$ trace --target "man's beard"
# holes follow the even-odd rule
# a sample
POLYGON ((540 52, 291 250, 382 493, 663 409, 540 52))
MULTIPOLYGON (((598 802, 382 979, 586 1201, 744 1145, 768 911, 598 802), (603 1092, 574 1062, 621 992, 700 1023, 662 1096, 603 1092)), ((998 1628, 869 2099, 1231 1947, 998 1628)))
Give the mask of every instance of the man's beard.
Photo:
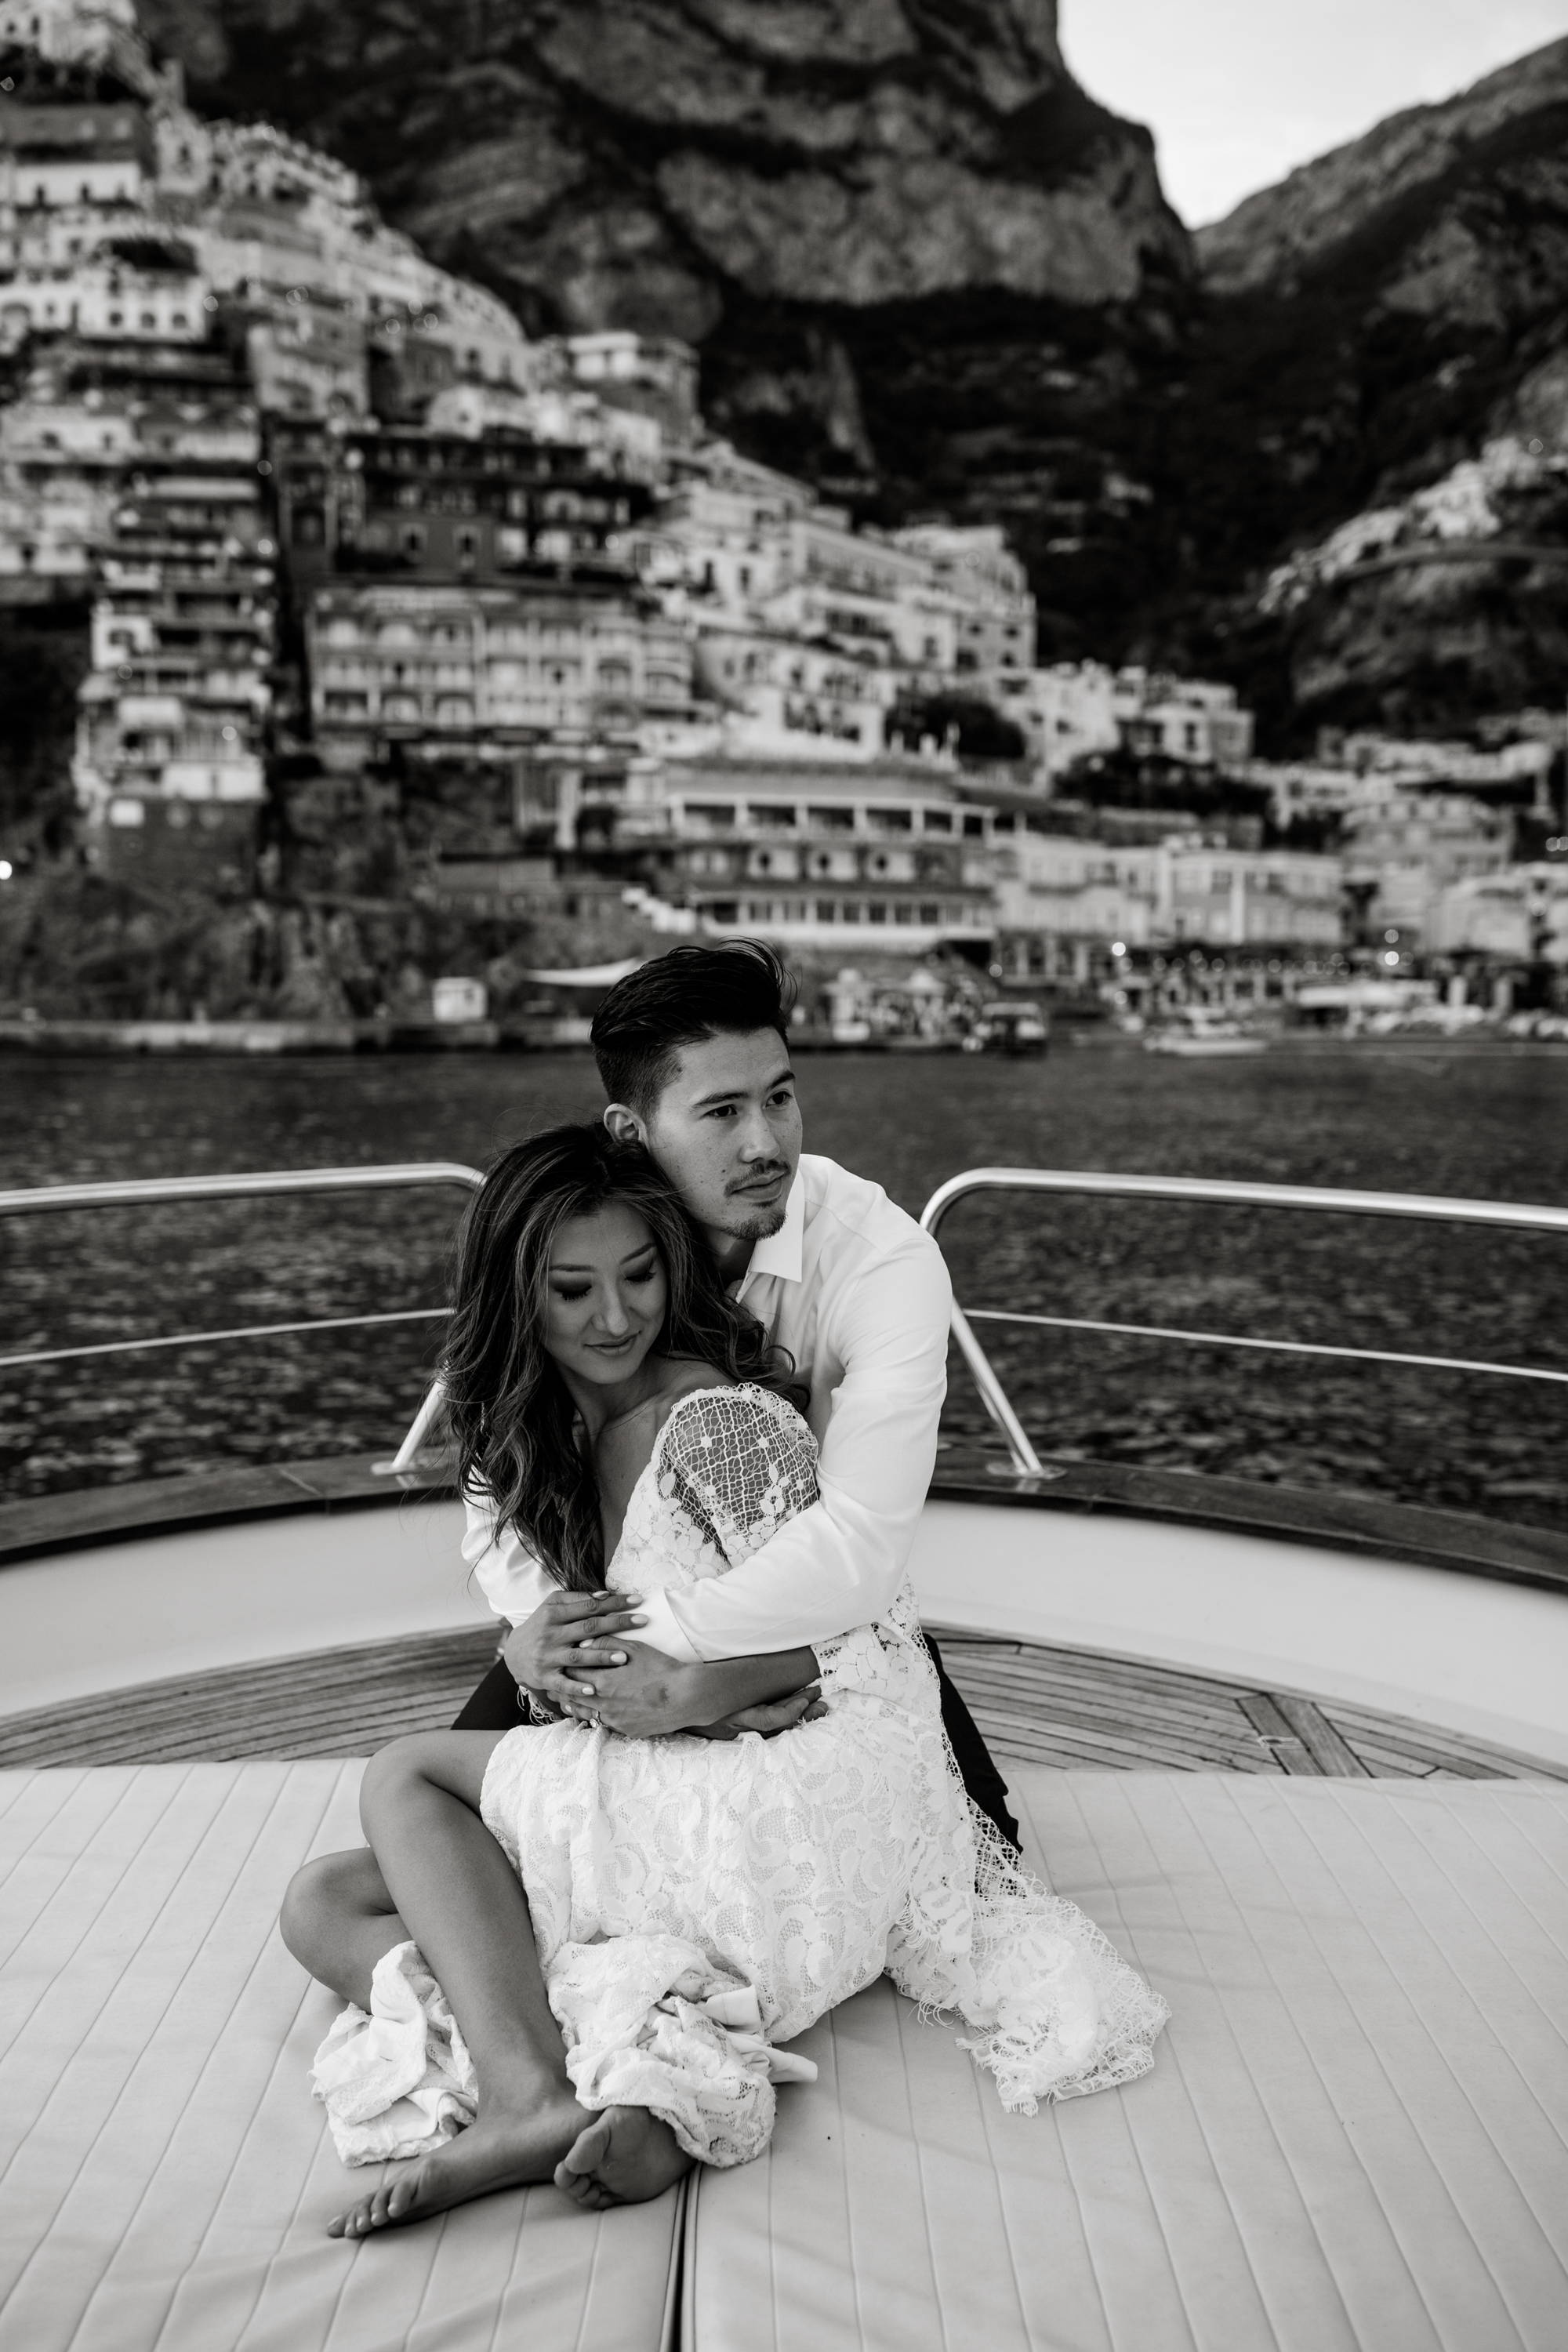
POLYGON ((735 1239, 752 1241, 772 1236, 779 1232, 786 1222, 787 1196, 776 1203, 750 1206, 742 1201, 736 1202, 733 1223, 727 1218, 723 1230, 735 1239))

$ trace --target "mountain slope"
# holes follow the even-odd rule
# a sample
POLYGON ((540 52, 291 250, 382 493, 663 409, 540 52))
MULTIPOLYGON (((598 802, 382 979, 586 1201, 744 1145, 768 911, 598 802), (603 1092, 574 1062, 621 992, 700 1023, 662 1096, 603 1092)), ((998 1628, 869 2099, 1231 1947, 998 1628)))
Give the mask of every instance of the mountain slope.
POLYGON ((1067 632, 1081 628, 1086 577, 1103 577, 1114 606, 1125 531, 1142 519, 1115 484, 1117 426, 1129 394, 1169 366, 1194 282, 1190 240, 1162 198, 1149 136, 1096 106, 1068 76, 1051 0, 141 0, 148 32, 184 61, 193 94, 214 111, 259 113, 306 134, 368 174, 384 211, 441 261, 500 291, 534 329, 620 326, 679 335, 701 346, 707 414, 747 447, 890 520, 929 510, 1006 519, 1044 575, 1063 572, 1067 632))
POLYGON ((1549 561, 1411 564, 1352 577, 1344 556, 1437 545, 1482 477, 1488 485, 1471 536, 1515 547, 1568 548, 1568 504, 1561 459, 1568 457, 1568 39, 1528 56, 1442 105, 1408 110, 1250 199, 1198 239, 1210 306, 1172 458, 1184 478, 1196 556, 1188 582, 1200 596, 1235 597, 1295 551, 1301 558, 1264 599, 1280 619, 1289 699, 1299 717, 1436 723, 1558 691, 1568 644, 1561 618, 1568 572, 1549 561))

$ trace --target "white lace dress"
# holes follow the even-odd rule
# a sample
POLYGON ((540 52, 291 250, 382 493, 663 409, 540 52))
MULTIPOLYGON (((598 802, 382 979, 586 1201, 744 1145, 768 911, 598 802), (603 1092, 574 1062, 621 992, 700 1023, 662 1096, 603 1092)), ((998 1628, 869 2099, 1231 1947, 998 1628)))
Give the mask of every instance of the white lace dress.
MULTIPOLYGON (((774 2083, 815 2072, 780 2047, 884 1971, 930 2015, 952 2016, 1011 2109, 1125 2084, 1148 2069, 1167 2010, 1080 1911, 1017 1867, 997 1832, 966 1798, 942 1727, 938 1687, 907 1581, 885 1620, 816 1646, 828 1714, 773 1738, 630 1739, 573 1722, 520 1728, 500 1740, 484 1778, 482 1816, 523 1880, 552 2009, 564 2032, 571 2078, 584 2107, 643 2104, 665 2117, 688 2153, 717 2166, 758 2155, 773 2129, 774 2083)), ((816 1496, 815 1442, 801 1417, 770 1392, 745 1386, 699 1391, 676 1404, 631 1498, 607 1583, 628 1591, 682 1585, 739 1565, 816 1496)), ((459 2033, 413 1945, 401 1946, 380 1964, 371 2017, 348 2010, 319 2053, 316 2079, 345 2159, 370 2162, 429 2147, 472 2117, 473 2076, 459 2033)))

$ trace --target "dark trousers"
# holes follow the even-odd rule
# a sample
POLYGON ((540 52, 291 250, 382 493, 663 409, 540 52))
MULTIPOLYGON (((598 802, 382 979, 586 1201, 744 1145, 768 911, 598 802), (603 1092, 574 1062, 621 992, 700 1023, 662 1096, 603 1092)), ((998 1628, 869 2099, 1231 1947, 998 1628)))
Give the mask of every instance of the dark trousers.
MULTIPOLYGON (((927 1636, 927 1645, 939 1678, 943 1724, 966 1790, 977 1807, 989 1817, 1011 1845, 1018 1846, 1018 1826, 1007 1808, 1007 1790, 963 1700, 945 1672, 936 1643, 927 1636)), ((457 1729, 505 1730, 516 1727, 520 1720, 517 1686, 504 1663, 498 1659, 475 1690, 453 1725, 457 1729)))

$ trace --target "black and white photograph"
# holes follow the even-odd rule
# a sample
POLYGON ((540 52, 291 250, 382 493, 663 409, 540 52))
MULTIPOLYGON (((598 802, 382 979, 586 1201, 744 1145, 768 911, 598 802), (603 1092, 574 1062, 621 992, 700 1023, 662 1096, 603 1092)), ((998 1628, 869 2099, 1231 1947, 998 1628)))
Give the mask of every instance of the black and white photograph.
POLYGON ((0 2352, 1568 2352, 1568 0, 0 0, 0 2352))

